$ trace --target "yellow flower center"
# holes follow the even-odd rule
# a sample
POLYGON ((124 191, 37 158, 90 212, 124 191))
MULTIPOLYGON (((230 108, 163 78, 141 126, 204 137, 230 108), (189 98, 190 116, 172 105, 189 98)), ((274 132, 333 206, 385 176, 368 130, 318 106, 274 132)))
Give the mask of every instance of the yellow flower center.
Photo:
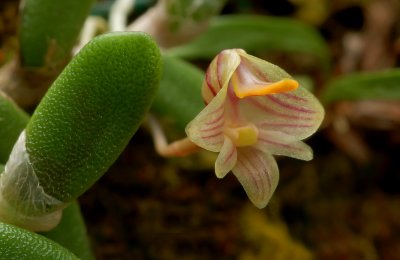
POLYGON ((237 147, 241 147, 254 145, 257 141, 258 137, 258 130, 256 126, 252 124, 247 124, 249 125, 234 128, 228 127, 227 126, 224 130, 224 134, 228 136, 237 147))

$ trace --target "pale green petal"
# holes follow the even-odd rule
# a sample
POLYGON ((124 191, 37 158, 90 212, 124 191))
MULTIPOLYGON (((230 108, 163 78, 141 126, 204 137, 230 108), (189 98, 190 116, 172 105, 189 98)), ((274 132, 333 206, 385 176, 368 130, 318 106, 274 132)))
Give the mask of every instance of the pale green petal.
POLYGON ((223 178, 228 172, 232 170, 232 169, 235 165, 237 160, 237 151, 231 139, 227 137, 225 137, 223 146, 222 147, 217 159, 215 163, 215 172, 217 177, 219 178, 223 178))
POLYGON ((212 99, 216 96, 221 89, 226 89, 231 78, 236 69, 240 63, 240 56, 237 54, 244 51, 237 49, 233 49, 231 50, 225 50, 218 54, 213 60, 209 66, 206 72, 206 76, 202 88, 202 96, 206 104, 210 103, 212 99))
POLYGON ((251 64, 252 65, 254 71, 255 69, 258 73, 257 77, 263 77, 269 82, 275 82, 288 78, 292 78, 287 72, 278 66, 257 57, 248 54, 244 52, 242 52, 241 54, 240 52, 241 59, 243 63, 251 64))
POLYGON ((189 139, 198 146, 210 151, 216 152, 220 151, 223 144, 224 140, 223 130, 225 121, 225 108, 224 104, 226 97, 226 89, 222 89, 218 94, 186 127, 186 133, 189 139))
POLYGON ((259 131, 258 142, 254 147, 264 152, 270 153, 274 155, 281 155, 307 161, 312 160, 313 156, 312 148, 303 142, 296 139, 296 137, 286 134, 282 132, 274 131, 268 131, 262 130, 259 131))
POLYGON ((242 148, 238 149, 237 162, 232 171, 244 188, 251 202, 258 208, 264 208, 268 203, 277 186, 279 178, 279 170, 276 162, 272 155, 271 155, 250 147, 248 148, 242 148))
POLYGON ((302 140, 310 136, 315 133, 321 124, 324 117, 324 109, 316 97, 300 86, 300 87, 293 91, 289 92, 256 97, 250 97, 243 99, 240 105, 241 114, 245 116, 247 120, 253 123, 260 129, 278 131, 291 135, 297 140, 302 140))

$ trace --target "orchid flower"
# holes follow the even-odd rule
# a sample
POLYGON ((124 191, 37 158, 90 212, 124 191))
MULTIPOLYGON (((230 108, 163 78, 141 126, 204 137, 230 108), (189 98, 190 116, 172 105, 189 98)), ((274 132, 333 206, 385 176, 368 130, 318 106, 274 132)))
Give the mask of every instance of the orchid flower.
POLYGON ((279 177, 279 170, 273 155, 282 155, 304 160, 311 160, 313 156, 312 149, 302 141, 314 133, 320 125, 324 116, 323 108, 317 99, 282 69, 261 59, 250 55, 240 49, 232 49, 223 51, 215 57, 207 70, 202 89, 202 94, 206 107, 187 125, 186 132, 191 142, 200 147, 213 152, 219 152, 215 165, 215 173, 218 178, 223 178, 228 172, 232 171, 244 188, 249 198, 256 207, 262 208, 267 205, 277 185, 279 177))

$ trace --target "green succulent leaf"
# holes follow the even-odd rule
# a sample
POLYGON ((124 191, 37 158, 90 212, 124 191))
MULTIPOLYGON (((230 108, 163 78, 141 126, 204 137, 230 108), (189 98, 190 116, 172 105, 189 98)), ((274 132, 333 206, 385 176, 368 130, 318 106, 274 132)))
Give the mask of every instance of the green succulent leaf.
POLYGON ((0 254, 2 259, 14 259, 27 260, 36 259, 41 260, 66 259, 79 259, 74 254, 53 241, 35 233, 7 224, 0 222, 0 254))
POLYGON ((71 201, 84 192, 99 178, 103 175, 120 154, 138 128, 150 106, 157 89, 161 72, 161 61, 159 49, 153 40, 143 33, 124 32, 106 34, 95 38, 78 53, 53 84, 35 111, 26 129, 26 148, 34 171, 45 192, 63 202, 71 201))
POLYGON ((269 17, 252 15, 226 15, 217 17, 210 24, 209 30, 190 43, 170 49, 168 53, 175 56, 188 59, 211 59, 224 49, 241 48, 251 53, 263 51, 276 51, 305 53, 317 58, 323 65, 327 69, 330 63, 330 57, 327 45, 319 33, 312 27, 299 21, 288 18, 269 17))
POLYGON ((19 135, 26 126, 29 120, 29 116, 21 109, 10 99, 0 92, 0 141, 1 139, 0 148, 0 163, 6 163, 7 160, 16 140, 17 140, 19 135))
POLYGON ((89 13, 93 0, 25 0, 22 8, 19 39, 22 67, 32 67, 55 66, 65 62, 69 57, 72 48, 76 41, 86 17, 89 13))
POLYGON ((43 232, 42 235, 56 242, 70 251, 83 260, 90 260, 94 259, 91 248, 89 239, 88 238, 85 223, 82 215, 80 209, 78 202, 76 200, 63 210, 63 215, 61 221, 57 226, 57 227, 47 232, 43 232))
POLYGON ((367 72, 350 74, 334 79, 327 84, 324 90, 321 94, 321 99, 323 103, 328 104, 336 101, 345 100, 365 100, 369 99, 392 100, 400 100, 400 69, 397 68, 378 72, 367 72))

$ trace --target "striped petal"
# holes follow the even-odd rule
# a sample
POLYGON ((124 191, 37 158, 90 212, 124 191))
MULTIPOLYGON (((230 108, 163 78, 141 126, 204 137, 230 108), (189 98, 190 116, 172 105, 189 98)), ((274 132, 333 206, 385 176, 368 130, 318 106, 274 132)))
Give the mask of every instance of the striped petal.
POLYGON ((256 79, 266 82, 277 82, 283 79, 290 79, 292 78, 288 73, 278 66, 259 58, 248 54, 243 51, 238 53, 240 56, 241 64, 247 68, 253 74, 256 79))
POLYGON ((228 87, 228 83, 236 69, 240 63, 240 57, 238 53, 242 50, 232 49, 230 50, 224 50, 213 59, 206 72, 206 77, 203 83, 202 90, 202 96, 206 104, 210 103, 212 99, 216 96, 221 89, 228 87))
MULTIPOLYGON (((275 84, 281 92, 273 90, 270 94, 262 96, 255 95, 246 97, 241 104, 241 114, 246 116, 247 120, 255 124, 262 129, 279 131, 294 136, 299 140, 306 138, 313 134, 319 128, 324 116, 324 111, 322 106, 314 96, 301 86, 289 92, 284 92, 285 88, 281 88, 282 82, 286 82, 286 86, 295 84, 290 81, 291 76, 282 69, 275 65, 244 52, 240 52, 241 63, 239 68, 244 67, 247 71, 246 75, 253 74, 253 78, 247 80, 252 80, 255 82, 270 82, 275 84)), ((264 86, 264 88, 268 90, 268 86, 264 86)))
POLYGON ((242 115, 246 115, 246 119, 256 125, 259 129, 275 131, 278 131, 294 137, 298 140, 302 140, 313 134, 319 128, 324 116, 324 110, 322 106, 316 98, 301 86, 293 91, 284 93, 272 94, 264 96, 253 97, 249 97, 243 100, 240 105, 240 110, 242 115))
POLYGON ((232 171, 244 188, 249 198, 256 207, 263 208, 267 205, 271 197, 277 186, 279 178, 279 170, 276 162, 272 155, 250 147, 246 148, 242 148, 238 149, 237 162, 232 171))
POLYGON ((230 172, 235 165, 237 160, 237 150, 233 143, 231 139, 227 137, 225 137, 223 145, 215 163, 215 171, 217 178, 221 178, 225 177, 226 174, 230 172))
POLYGON ((278 131, 268 131, 263 130, 259 131, 258 142, 254 147, 264 152, 270 153, 274 155, 281 155, 303 160, 309 161, 313 158, 313 154, 312 149, 308 145, 292 136, 278 131))
POLYGON ((189 139, 198 146, 210 151, 216 152, 220 151, 222 146, 224 142, 224 136, 223 131, 225 120, 225 110, 226 88, 221 90, 213 100, 187 125, 186 129, 186 133, 189 139))

